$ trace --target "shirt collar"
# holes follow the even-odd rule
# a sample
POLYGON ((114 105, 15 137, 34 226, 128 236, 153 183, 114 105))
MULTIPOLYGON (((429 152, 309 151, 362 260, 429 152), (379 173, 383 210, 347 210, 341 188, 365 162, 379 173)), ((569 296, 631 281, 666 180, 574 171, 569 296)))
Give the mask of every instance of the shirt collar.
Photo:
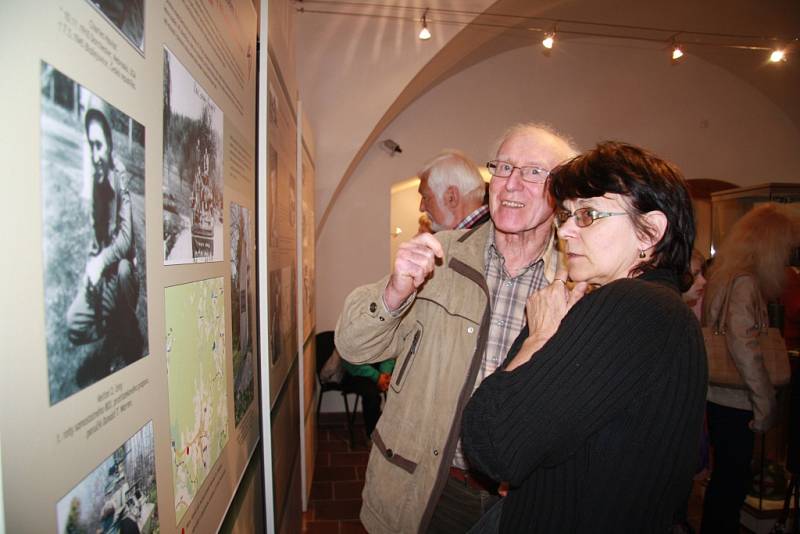
POLYGON ((474 210, 463 219, 458 224, 454 229, 457 230, 471 227, 472 223, 483 216, 488 212, 488 205, 485 204, 474 210))

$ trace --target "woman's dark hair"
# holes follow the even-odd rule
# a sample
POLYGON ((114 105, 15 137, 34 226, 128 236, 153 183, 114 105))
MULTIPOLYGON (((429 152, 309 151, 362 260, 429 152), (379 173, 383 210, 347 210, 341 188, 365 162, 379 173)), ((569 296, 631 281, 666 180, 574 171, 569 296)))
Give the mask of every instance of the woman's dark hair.
POLYGON ((622 195, 630 207, 628 211, 636 231, 651 236, 653 231, 642 214, 656 210, 665 213, 668 224, 663 236, 654 248, 651 257, 638 265, 632 274, 661 267, 675 272, 678 278, 681 292, 686 291, 691 285, 690 263, 695 235, 694 213, 687 187, 681 172, 676 166, 639 147, 619 142, 607 141, 559 166, 550 173, 549 192, 560 208, 567 199, 599 197, 611 193, 622 195))

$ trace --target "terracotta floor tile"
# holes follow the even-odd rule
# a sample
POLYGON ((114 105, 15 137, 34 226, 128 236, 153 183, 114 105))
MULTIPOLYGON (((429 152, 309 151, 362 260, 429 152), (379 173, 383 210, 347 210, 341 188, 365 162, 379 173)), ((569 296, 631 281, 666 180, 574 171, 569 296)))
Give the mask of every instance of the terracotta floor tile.
POLYGON ((315 466, 318 467, 323 466, 327 466, 331 465, 330 459, 332 454, 329 452, 318 452, 315 459, 315 466))
POLYGON ((361 499, 350 499, 347 500, 315 501, 314 506, 315 521, 326 520, 357 520, 361 506, 361 499))
POLYGON ((326 441, 318 443, 318 452, 345 452, 349 450, 348 442, 341 440, 333 440, 331 441, 326 441))
POLYGON ((340 534, 367 534, 367 532, 359 521, 341 521, 340 524, 340 534))
POLYGON ((333 481, 347 481, 358 480, 354 466, 322 466, 315 469, 314 482, 333 481))
POLYGON ((312 534, 339 534, 340 530, 339 521, 312 521, 303 526, 303 533, 312 534))
POLYGON ((335 466, 366 466, 369 456, 368 452, 349 452, 345 453, 330 453, 330 465, 335 466))
POLYGON ((317 500, 328 500, 333 498, 333 491, 332 482, 320 481, 316 481, 312 483, 310 495, 310 500, 314 501, 317 500))
POLYGON ((361 497, 364 484, 364 481, 342 481, 340 482, 333 482, 333 499, 337 500, 346 499, 357 499, 361 497))

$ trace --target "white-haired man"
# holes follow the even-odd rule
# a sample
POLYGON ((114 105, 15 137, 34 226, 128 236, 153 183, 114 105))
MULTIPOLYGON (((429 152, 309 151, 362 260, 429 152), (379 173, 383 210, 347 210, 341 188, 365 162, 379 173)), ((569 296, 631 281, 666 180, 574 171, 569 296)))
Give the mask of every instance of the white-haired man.
POLYGON ((545 187, 550 170, 577 152, 568 141, 542 125, 525 124, 511 128, 504 136, 494 159, 486 165, 493 175, 489 189, 490 222, 466 230, 419 234, 399 247, 392 273, 378 282, 357 288, 347 298, 336 329, 336 344, 342 357, 356 364, 397 358, 384 411, 373 434, 360 519, 370 533, 466 532, 496 500, 496 485, 471 470, 461 451, 459 438, 463 408, 481 381, 499 367, 526 321, 524 309, 529 295, 554 281, 560 260, 553 225, 554 208, 545 187))
POLYGON ((489 218, 488 206, 485 202, 486 185, 476 165, 460 151, 452 150, 444 150, 426 163, 418 173, 420 179, 419 192, 421 198, 419 211, 426 214, 431 222, 431 229, 435 232, 446 230, 469 228, 486 222, 489 218))

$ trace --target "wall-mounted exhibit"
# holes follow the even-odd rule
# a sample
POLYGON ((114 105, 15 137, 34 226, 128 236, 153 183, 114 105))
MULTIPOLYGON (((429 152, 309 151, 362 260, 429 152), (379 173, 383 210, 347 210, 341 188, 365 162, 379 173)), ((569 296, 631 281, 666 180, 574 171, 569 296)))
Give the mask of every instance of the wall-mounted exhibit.
MULTIPOLYGON (((313 262, 298 269, 298 243, 314 247, 313 182, 303 185, 297 157, 297 91, 279 66, 289 55, 288 39, 269 53, 269 83, 260 88, 259 57, 267 58, 266 36, 259 53, 258 33, 266 31, 267 7, 251 1, 137 0, 127 1, 49 0, 42 2, 5 1, 0 11, 4 80, 0 96, 8 105, 1 131, 8 200, 2 219, 7 258, 0 270, 9 290, 4 296, 0 437, 0 531, 15 532, 241 532, 287 514, 266 517, 273 507, 290 510, 299 519, 302 420, 299 412, 299 350, 313 328, 313 262), (258 138, 269 143, 268 179, 258 186, 258 138), (270 96, 269 120, 258 125, 258 91, 270 96), (268 219, 266 247, 259 240, 260 217, 268 219), (296 215, 300 201, 312 205, 304 220, 296 215), (273 496, 271 473, 284 478, 273 496), (304 312, 307 333, 301 332, 297 309, 304 312), (266 188, 268 202, 259 206, 259 188, 266 188), (269 284, 260 284, 260 269, 268 273, 269 284), (262 448, 273 469, 263 466, 262 448)), ((312 168, 312 153, 306 153, 305 167, 312 168)))

